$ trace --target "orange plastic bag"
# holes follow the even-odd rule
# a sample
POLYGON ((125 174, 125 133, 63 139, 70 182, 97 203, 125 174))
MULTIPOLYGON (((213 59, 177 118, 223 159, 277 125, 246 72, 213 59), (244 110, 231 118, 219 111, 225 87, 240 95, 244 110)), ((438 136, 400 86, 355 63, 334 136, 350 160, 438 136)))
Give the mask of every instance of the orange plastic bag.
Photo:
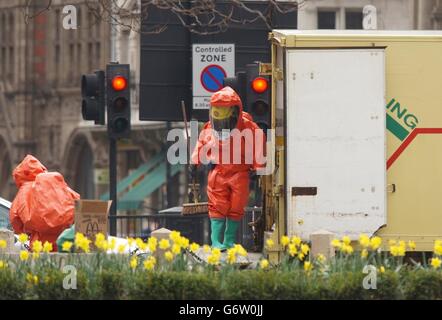
POLYGON ((46 168, 33 156, 28 155, 14 171, 13 176, 19 191, 11 206, 10 215, 11 225, 16 233, 28 233, 31 237, 31 242, 38 240, 43 242, 47 241, 52 243, 55 251, 56 249, 56 240, 60 233, 71 225, 74 221, 74 200, 79 199, 79 194, 72 190, 66 183, 62 175, 57 172, 47 172, 46 168))

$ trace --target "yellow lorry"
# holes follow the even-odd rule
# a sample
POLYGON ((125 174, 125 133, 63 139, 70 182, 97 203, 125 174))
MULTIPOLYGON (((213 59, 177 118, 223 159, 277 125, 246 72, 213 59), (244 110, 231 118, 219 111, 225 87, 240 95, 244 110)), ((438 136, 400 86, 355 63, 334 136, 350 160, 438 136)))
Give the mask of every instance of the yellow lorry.
POLYGON ((270 72, 272 76, 272 128, 276 129, 273 174, 264 178, 265 201, 263 206, 266 219, 266 228, 277 243, 281 235, 299 235, 307 241, 312 232, 325 229, 339 237, 345 234, 356 240, 360 233, 382 236, 385 244, 390 239, 416 241, 418 251, 432 250, 434 239, 442 239, 442 31, 387 31, 273 30, 270 34, 272 57, 270 72))

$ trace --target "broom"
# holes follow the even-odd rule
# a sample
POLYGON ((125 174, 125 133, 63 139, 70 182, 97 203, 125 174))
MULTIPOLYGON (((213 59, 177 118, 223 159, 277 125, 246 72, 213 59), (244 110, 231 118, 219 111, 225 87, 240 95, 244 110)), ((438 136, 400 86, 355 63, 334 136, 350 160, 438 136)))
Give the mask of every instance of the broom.
MULTIPOLYGON (((187 203, 183 204, 182 209, 182 215, 191 215, 204 213, 208 213, 208 202, 198 202, 198 193, 196 185, 196 178, 193 176, 191 185, 192 189, 191 193, 194 196, 189 196, 189 201, 193 201, 193 203, 187 203)), ((189 167, 190 165, 190 153, 191 151, 190 146, 190 142, 188 130, 188 125, 185 105, 184 101, 181 101, 181 106, 183 114, 183 117, 185 125, 185 130, 187 142, 187 156, 188 154, 187 161, 189 167)))

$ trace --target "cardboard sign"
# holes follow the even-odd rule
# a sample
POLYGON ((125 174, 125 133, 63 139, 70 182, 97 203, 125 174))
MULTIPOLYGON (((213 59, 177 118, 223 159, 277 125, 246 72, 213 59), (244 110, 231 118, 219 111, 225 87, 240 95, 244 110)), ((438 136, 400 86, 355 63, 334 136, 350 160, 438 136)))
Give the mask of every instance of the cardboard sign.
POLYGON ((77 200, 75 204, 75 233, 79 232, 85 235, 90 240, 94 241, 96 233, 103 233, 106 237, 108 230, 108 217, 109 211, 112 201, 84 200, 77 200))

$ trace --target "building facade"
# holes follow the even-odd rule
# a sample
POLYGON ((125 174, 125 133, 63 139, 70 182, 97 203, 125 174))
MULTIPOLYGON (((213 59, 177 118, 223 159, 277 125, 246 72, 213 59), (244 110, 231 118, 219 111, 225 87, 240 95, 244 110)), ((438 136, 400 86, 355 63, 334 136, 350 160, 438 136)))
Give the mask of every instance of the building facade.
MULTIPOLYGON (((12 200, 17 190, 11 176, 12 171, 26 154, 34 154, 49 170, 61 172, 71 187, 81 194, 82 198, 98 198, 108 190, 108 142, 106 128, 81 119, 81 75, 105 68, 113 58, 122 63, 130 63, 133 71, 132 77, 133 129, 131 138, 119 144, 118 161, 118 173, 120 180, 164 148, 165 135, 165 125, 161 123, 142 123, 138 121, 137 98, 138 78, 137 70, 139 50, 136 33, 113 27, 90 8, 92 1, 78 0, 53 0, 50 9, 46 10, 47 0, 35 0, 27 7, 28 0, 0 1, 0 196, 12 200), (66 29, 63 24, 64 19, 73 12, 66 10, 68 5, 76 7, 77 29, 66 29)), ((128 11, 137 10, 138 1, 127 1, 128 11)))
POLYGON ((371 5, 376 8, 377 16, 377 29, 384 30, 426 30, 441 29, 442 8, 442 1, 438 0, 306 0, 298 12, 298 29, 308 30, 311 29, 362 29, 362 23, 363 15, 362 10, 364 6, 371 5))

